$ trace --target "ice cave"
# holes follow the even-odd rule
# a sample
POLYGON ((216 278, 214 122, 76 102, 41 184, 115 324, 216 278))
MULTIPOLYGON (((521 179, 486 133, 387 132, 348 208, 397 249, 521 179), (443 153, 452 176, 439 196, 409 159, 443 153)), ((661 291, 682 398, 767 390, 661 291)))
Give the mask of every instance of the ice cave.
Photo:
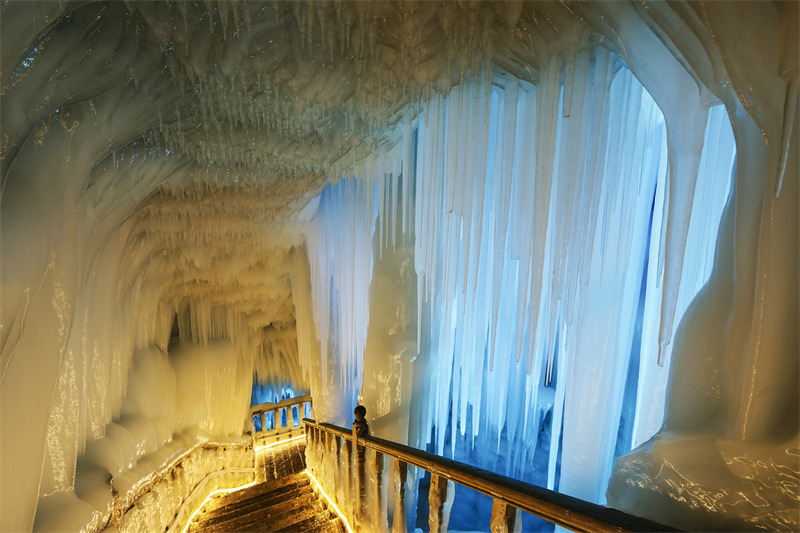
MULTIPOLYGON (((0 529, 4 531, 172 531, 178 508, 194 504, 202 479, 210 490, 235 483, 250 404, 310 394, 317 420, 348 426, 355 404, 366 405, 372 434, 684 530, 793 531, 800 529, 800 160, 798 117, 800 2, 790 1, 395 1, 299 0, 1 1, 0 167, 0 529), (178 471, 172 469, 178 456, 192 458, 178 471)), ((449 528, 455 531, 486 530, 487 502, 457 489, 449 528)), ((552 530, 553 526, 527 517, 523 530, 552 530)))

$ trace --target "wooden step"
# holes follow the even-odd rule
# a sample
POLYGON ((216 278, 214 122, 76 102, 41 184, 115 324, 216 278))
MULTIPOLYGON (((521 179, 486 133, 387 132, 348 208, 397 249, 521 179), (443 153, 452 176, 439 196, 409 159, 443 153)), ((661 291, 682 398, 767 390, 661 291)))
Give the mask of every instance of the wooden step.
POLYGON ((309 477, 303 472, 231 493, 218 495, 207 502, 189 526, 191 531, 227 532, 240 531, 272 533, 277 532, 337 533, 344 533, 345 528, 340 519, 328 508, 327 504, 311 487, 309 477))
POLYGON ((305 475, 301 474, 296 476, 292 476, 276 484, 262 484, 239 491, 222 495, 207 502, 197 516, 198 520, 206 520, 227 513, 234 512, 247 507, 255 505, 265 506, 283 494, 300 490, 305 488, 310 491, 309 481, 305 475))
POLYGON ((218 502, 229 502, 257 495, 261 495, 273 491, 277 491, 291 485, 299 483, 305 484, 308 483, 308 478, 303 471, 274 480, 271 480, 233 492, 216 494, 209 499, 204 507, 204 510, 219 507, 218 502))
POLYGON ((312 531, 328 522, 331 518, 330 514, 326 507, 320 501, 316 500, 302 506, 287 510, 273 517, 269 517, 265 520, 250 524, 250 530, 262 531, 263 533, 312 531))
POLYGON ((333 523, 341 524, 339 520, 317 515, 301 520, 292 522, 292 523, 277 529, 263 530, 267 533, 303 533, 340 532, 344 529, 333 529, 333 523))
POLYGON ((257 531, 266 533, 275 531, 292 530, 294 524, 312 519, 322 517, 325 521, 330 518, 326 510, 313 493, 271 507, 246 514, 240 514, 224 522, 211 525, 205 523, 199 524, 203 531, 257 531))
POLYGON ((253 516, 260 516, 265 513, 274 513, 288 506, 291 507, 295 502, 299 503, 316 499, 311 487, 307 484, 303 486, 294 486, 284 491, 270 492, 262 496, 258 496, 229 504, 202 518, 202 522, 205 527, 213 527, 223 522, 241 520, 253 516))
POLYGON ((302 473, 306 467, 304 451, 305 449, 305 440, 298 440, 287 443, 284 445, 258 452, 260 464, 263 464, 265 479, 269 482, 273 480, 279 480, 297 473, 302 473))

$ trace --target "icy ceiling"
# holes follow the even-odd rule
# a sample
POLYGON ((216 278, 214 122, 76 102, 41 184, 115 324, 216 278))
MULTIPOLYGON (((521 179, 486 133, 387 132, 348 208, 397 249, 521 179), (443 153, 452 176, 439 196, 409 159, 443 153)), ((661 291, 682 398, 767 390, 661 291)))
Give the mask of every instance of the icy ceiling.
MULTIPOLYGON (((294 242, 286 228, 311 197, 363 157, 394 142, 393 127, 435 91, 443 92, 488 64, 535 83, 547 62, 563 62, 568 82, 576 52, 598 41, 626 58, 645 82, 663 75, 688 92, 686 103, 707 104, 715 99, 680 68, 684 56, 665 64, 654 51, 653 66, 643 60, 654 35, 636 35, 631 17, 681 18, 698 25, 704 15, 697 4, 683 5, 670 12, 661 5, 635 5, 607 9, 592 3, 524 2, 39 2, 9 2, 3 4, 2 30, 3 128, 1 155, 6 204, 34 189, 45 188, 54 196, 69 194, 99 218, 111 216, 126 220, 138 209, 154 250, 190 250, 202 242, 204 259, 189 253, 175 260, 177 283, 195 297, 205 286, 211 299, 232 290, 276 301, 262 309, 247 304, 245 296, 222 299, 221 303, 236 303, 238 310, 261 317, 263 325, 288 318, 270 315, 285 298, 285 289, 273 293, 272 281, 260 288, 242 284, 267 268, 280 280, 280 257, 294 242), (234 249, 237 265, 219 269, 215 281, 196 273, 215 261, 222 264, 234 249), (47 184, 55 175, 73 176, 57 190, 47 184), (22 149, 27 141, 43 147, 46 157, 22 149), (34 157, 37 177, 31 179, 25 159, 34 157), (263 250, 275 247, 271 265, 265 265, 263 250), (178 197, 175 209, 164 207, 178 197)), ((25 283, 10 278, 8 294, 14 309, 21 301, 25 283)), ((34 270, 44 270, 47 257, 34 258, 34 270)), ((37 208, 30 205, 20 217, 33 216, 37 208)), ((687 213, 673 215, 676 226, 687 213)), ((658 92, 660 85, 651 83, 648 90, 658 92)))
POLYGON ((395 123, 404 106, 435 89, 445 90, 489 59, 535 79, 537 58, 548 47, 543 36, 575 23, 559 5, 513 3, 357 2, 247 2, 44 3, 37 9, 27 3, 11 3, 6 6, 3 31, 10 46, 4 46, 4 69, 11 70, 4 105, 8 114, 3 151, 6 166, 35 123, 59 108, 104 96, 127 85, 130 93, 146 93, 147 106, 139 108, 141 127, 127 138, 109 139, 112 150, 149 131, 159 144, 179 152, 206 181, 229 183, 237 181, 279 182, 301 178, 311 187, 338 160, 355 148, 364 153, 384 140, 387 127, 395 123))
MULTIPOLYGON (((156 2, 6 2, 3 7, 2 167, 7 198, 30 186, 11 166, 23 167, 25 142, 51 145, 47 161, 37 161, 43 175, 65 174, 60 161, 70 162, 69 174, 80 176, 64 188, 101 218, 111 213, 123 220, 141 207, 141 230, 156 240, 153 249, 184 250, 185 255, 177 259, 175 292, 185 287, 187 297, 200 295, 260 317, 263 324, 287 319, 282 304, 287 286, 281 279, 280 257, 292 243, 282 228, 337 172, 380 147, 393 144, 392 126, 433 91, 443 91, 491 62, 521 78, 536 82, 539 65, 569 40, 573 51, 589 42, 585 24, 570 12, 587 6, 516 2, 156 2), (263 309, 243 297, 221 296, 232 291, 260 301, 275 299, 263 309), (220 264, 214 280, 199 273, 213 262, 220 264), (266 279, 265 270, 278 275, 259 288, 245 280, 266 279), (221 267, 234 250, 236 266, 221 267), (263 250, 277 247, 267 266, 263 250), (204 246, 203 259, 190 253, 198 246, 204 246)), ((7 291, 18 302, 20 291, 7 291)))

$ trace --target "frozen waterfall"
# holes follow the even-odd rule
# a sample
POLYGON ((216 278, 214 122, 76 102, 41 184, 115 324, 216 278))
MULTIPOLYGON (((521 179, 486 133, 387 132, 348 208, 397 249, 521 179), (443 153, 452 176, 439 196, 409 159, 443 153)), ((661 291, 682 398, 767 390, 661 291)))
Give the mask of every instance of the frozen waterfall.
MULTIPOLYGON (((397 149, 358 167, 358 181, 343 180, 320 196, 320 211, 310 226, 329 235, 308 240, 314 275, 314 310, 333 308, 330 317, 355 316, 354 325, 370 323, 367 313, 413 295, 385 291, 368 307, 363 301, 371 283, 371 251, 358 244, 372 237, 371 214, 378 213, 392 238, 415 243, 406 254, 413 259, 417 277, 417 324, 404 324, 418 333, 413 365, 426 397, 418 401, 409 422, 415 445, 522 479, 534 480, 587 500, 605 503, 605 487, 615 458, 655 434, 662 424, 669 357, 658 363, 657 339, 662 288, 658 257, 662 244, 667 164, 665 124, 657 105, 615 55, 596 49, 577 55, 570 114, 565 111, 556 66, 550 74, 551 87, 537 87, 508 74, 482 75, 427 103, 402 135, 413 138, 397 144, 397 149), (329 213, 362 213, 367 220, 332 220, 329 213), (409 169, 414 189, 395 179, 398 167, 409 169), (353 185, 373 182, 379 203, 353 185), (408 230, 400 226, 408 205, 414 218, 408 230), (403 165, 406 152, 413 152, 412 168, 403 165), (342 202, 354 202, 349 210, 342 209, 342 202)), ((720 215, 728 197, 735 150, 731 128, 722 106, 710 109, 695 196, 703 199, 689 225, 679 307, 681 313, 710 275, 720 215)), ((366 335, 340 329, 317 325, 320 341, 330 349, 356 357, 365 352, 366 335)), ((359 381, 363 371, 343 356, 335 374, 359 381)), ((374 244, 389 254, 398 244, 378 225, 374 244)), ((401 365, 386 364, 381 379, 403 381, 401 365)), ((405 355, 399 351, 374 355, 388 362, 405 355)))

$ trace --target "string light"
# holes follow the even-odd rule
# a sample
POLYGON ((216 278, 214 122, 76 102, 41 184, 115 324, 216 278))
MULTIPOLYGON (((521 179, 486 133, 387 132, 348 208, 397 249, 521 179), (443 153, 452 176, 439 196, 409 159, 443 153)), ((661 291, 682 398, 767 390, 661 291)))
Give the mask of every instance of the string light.
MULTIPOLYGON (((211 492, 191 515, 181 533, 186 533, 195 517, 209 500, 214 496, 218 494, 225 494, 238 491, 256 485, 258 481, 254 481, 234 488, 224 489, 218 489, 211 492)), ((305 437, 305 433, 301 435, 262 446, 254 449, 256 452, 301 439, 305 437)))
POLYGON ((305 434, 304 434, 285 440, 283 440, 255 448, 256 452, 276 446, 283 444, 286 444, 293 441, 305 438, 305 434))
POLYGON ((182 533, 186 533, 188 530, 190 525, 196 516, 207 502, 214 496, 218 494, 225 494, 238 491, 256 485, 258 481, 254 481, 247 484, 238 487, 227 489, 218 489, 213 491, 207 496, 196 510, 192 513, 183 530, 182 533))
POLYGON ((329 497, 313 474, 307 469, 304 471, 314 483, 320 492, 326 499, 334 509, 339 517, 342 521, 346 528, 348 533, 354 533, 349 524, 345 516, 331 498, 329 497))

